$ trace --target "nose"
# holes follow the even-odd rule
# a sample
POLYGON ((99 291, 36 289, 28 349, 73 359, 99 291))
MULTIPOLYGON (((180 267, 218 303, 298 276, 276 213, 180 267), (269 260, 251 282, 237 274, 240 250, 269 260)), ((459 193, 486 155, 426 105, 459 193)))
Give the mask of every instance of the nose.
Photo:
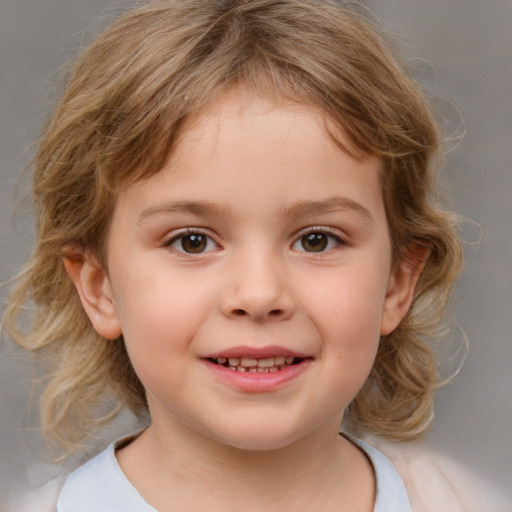
POLYGON ((283 262, 276 254, 263 255, 259 254, 248 257, 242 256, 235 261, 230 262, 229 269, 225 270, 228 275, 227 284, 221 299, 221 308, 224 315, 234 318, 247 317, 257 321, 281 321, 289 319, 293 314, 295 307, 291 292, 290 283, 285 271, 283 262))

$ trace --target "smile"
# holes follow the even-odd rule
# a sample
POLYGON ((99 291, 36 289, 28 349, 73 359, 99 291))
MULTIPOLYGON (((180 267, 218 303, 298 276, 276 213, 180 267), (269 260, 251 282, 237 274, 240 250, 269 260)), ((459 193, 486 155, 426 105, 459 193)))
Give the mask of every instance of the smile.
POLYGON ((274 346, 261 347, 257 348, 245 346, 237 346, 222 352, 207 354, 202 360, 218 381, 223 383, 229 387, 247 393, 266 393, 276 391, 282 387, 287 385, 305 373, 315 359, 307 354, 298 353, 282 347, 274 346))
POLYGON ((274 357, 267 357, 258 359, 250 357, 225 357, 209 358, 208 360, 216 364, 234 371, 254 373, 273 373, 287 368, 292 365, 299 364, 302 359, 294 356, 278 356, 274 357))

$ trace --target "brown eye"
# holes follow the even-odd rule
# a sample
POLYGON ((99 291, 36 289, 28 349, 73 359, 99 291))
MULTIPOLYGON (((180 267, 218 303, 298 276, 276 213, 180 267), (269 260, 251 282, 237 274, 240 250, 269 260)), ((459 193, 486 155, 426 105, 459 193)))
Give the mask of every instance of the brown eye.
POLYGON ((204 251, 207 245, 207 236, 200 234, 189 234, 181 238, 181 246, 184 251, 188 253, 200 253, 204 251))
POLYGON ((186 233, 182 233, 177 235, 164 245, 170 247, 179 252, 189 254, 197 254, 209 252, 218 248, 217 244, 208 235, 198 232, 190 232, 186 233))
POLYGON ((312 230, 301 236, 293 243, 291 248, 295 251, 313 253, 317 253, 326 252, 337 248, 340 246, 347 246, 346 242, 336 234, 325 228, 325 230, 317 229, 319 230, 312 230))
POLYGON ((328 244, 328 236, 324 233, 318 232, 306 234, 301 239, 301 245, 304 250, 308 252, 319 252, 323 251, 327 248, 328 244))

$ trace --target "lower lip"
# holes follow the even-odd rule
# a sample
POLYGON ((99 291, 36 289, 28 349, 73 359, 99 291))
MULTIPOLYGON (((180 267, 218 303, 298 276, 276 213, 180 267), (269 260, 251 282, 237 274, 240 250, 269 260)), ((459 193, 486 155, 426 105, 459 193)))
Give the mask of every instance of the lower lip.
POLYGON ((305 359, 297 364, 288 366, 275 372, 262 373, 242 372, 236 371, 214 363, 208 360, 202 359, 205 364, 215 375, 218 379, 229 386, 245 392, 256 393, 275 391, 289 382, 297 378, 304 373, 312 361, 312 359, 305 359))

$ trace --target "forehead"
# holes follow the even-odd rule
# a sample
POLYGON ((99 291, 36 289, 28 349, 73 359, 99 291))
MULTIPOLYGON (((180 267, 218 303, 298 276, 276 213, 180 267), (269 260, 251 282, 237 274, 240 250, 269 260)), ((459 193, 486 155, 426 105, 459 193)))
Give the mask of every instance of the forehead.
MULTIPOLYGON (((277 102, 238 90, 232 90, 213 101, 204 109, 188 120, 168 160, 160 172, 130 187, 128 191, 134 207, 147 210, 163 201, 199 201, 227 204, 240 214, 246 211, 253 215, 264 205, 275 213, 289 210, 292 204, 308 201, 319 202, 342 196, 346 198, 345 204, 351 202, 376 215, 381 215, 382 197, 380 183, 381 163, 377 158, 367 156, 355 157, 341 149, 328 130, 328 118, 317 109, 288 102, 277 102)), ((350 146, 349 141, 345 138, 340 144, 350 146)), ((337 136, 343 137, 339 129, 337 136)))
MULTIPOLYGON (((343 123, 337 122, 332 114, 320 106, 313 103, 300 103, 289 92, 267 93, 265 86, 260 93, 249 86, 241 85, 231 87, 216 94, 214 99, 196 112, 188 116, 180 132, 179 142, 193 142, 193 138, 201 138, 203 142, 205 136, 212 142, 217 142, 220 132, 234 124, 250 129, 263 127, 270 130, 278 124, 279 128, 272 133, 287 138, 293 129, 299 127, 307 131, 309 136, 315 138, 318 142, 331 144, 333 142, 350 155, 357 159, 366 159, 369 155, 352 143, 351 138, 344 131, 343 123)), ((224 130, 225 134, 232 138, 235 133, 224 130)), ((238 131, 241 138, 245 135, 245 131, 238 131)))

